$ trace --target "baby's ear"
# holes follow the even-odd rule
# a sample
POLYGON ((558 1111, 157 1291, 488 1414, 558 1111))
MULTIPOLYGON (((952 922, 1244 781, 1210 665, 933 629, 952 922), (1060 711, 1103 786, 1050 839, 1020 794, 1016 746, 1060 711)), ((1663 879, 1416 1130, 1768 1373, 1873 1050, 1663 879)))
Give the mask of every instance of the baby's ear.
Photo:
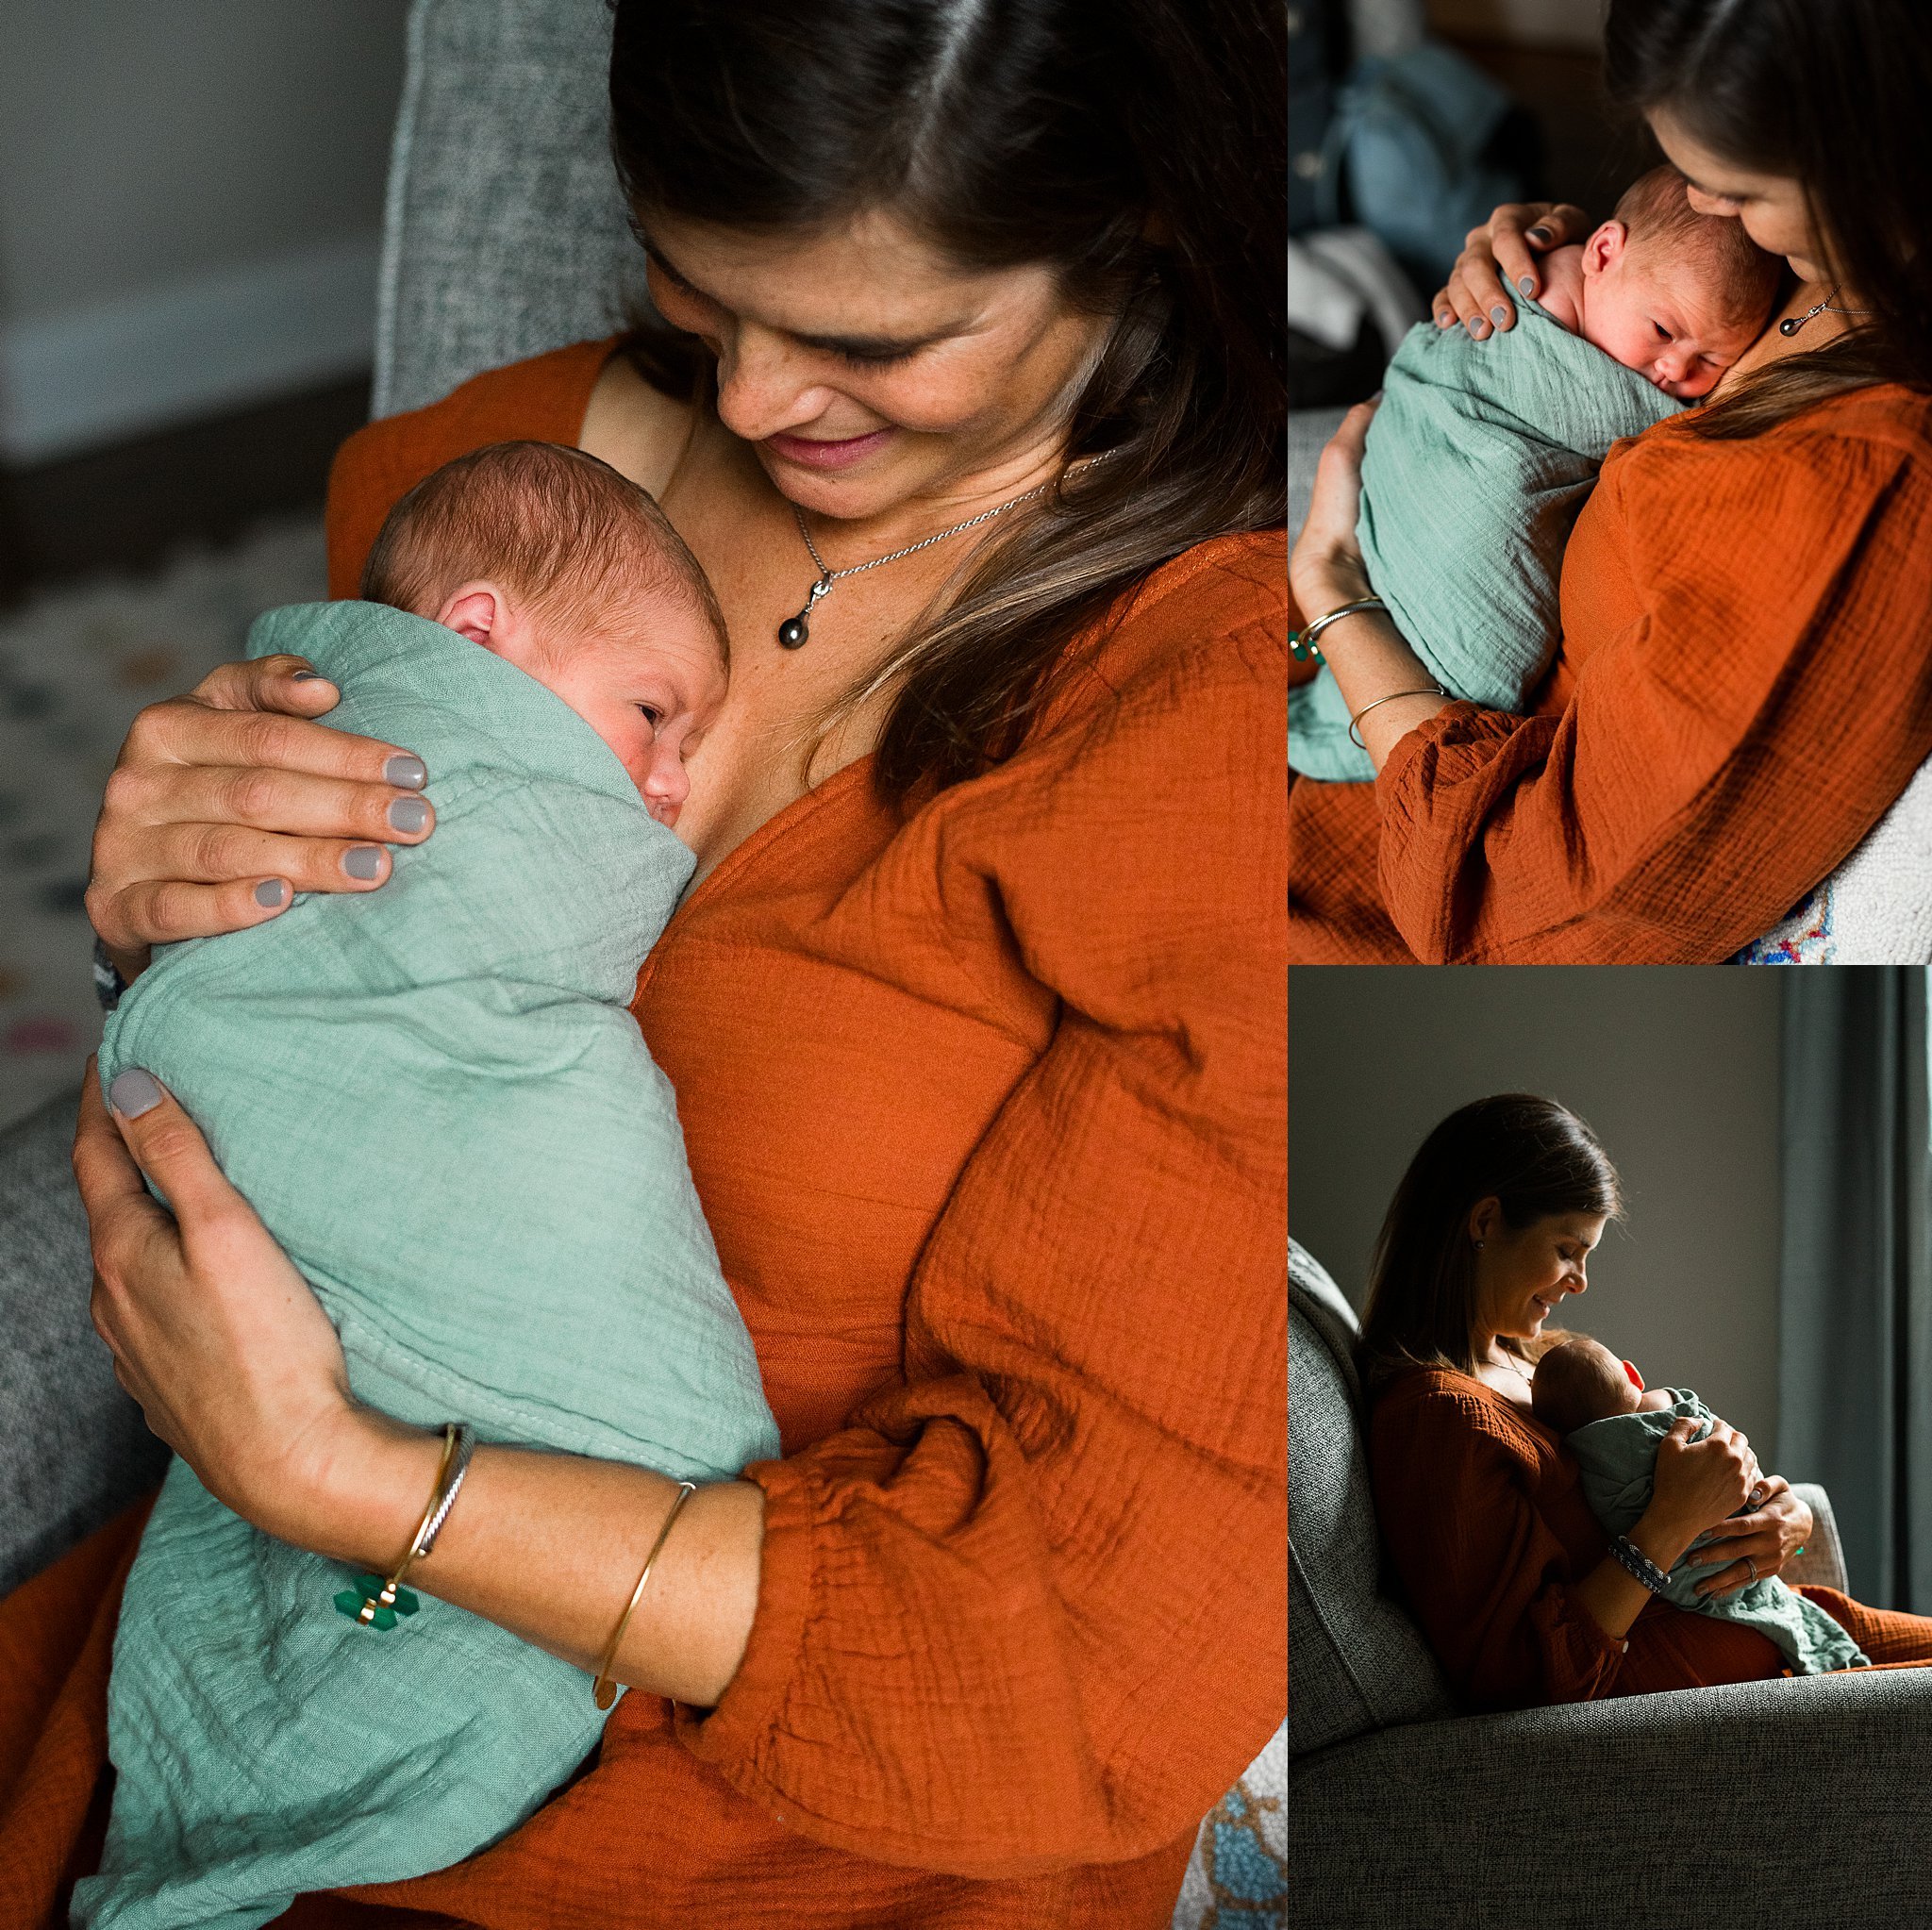
POLYGON ((470 582, 450 592, 435 621, 469 640, 500 655, 504 654, 507 607, 501 592, 495 585, 485 582, 470 582))
POLYGON ((1587 276, 1600 275, 1617 265, 1627 244, 1628 231, 1622 222, 1610 220, 1600 225, 1584 242, 1582 266, 1587 276))

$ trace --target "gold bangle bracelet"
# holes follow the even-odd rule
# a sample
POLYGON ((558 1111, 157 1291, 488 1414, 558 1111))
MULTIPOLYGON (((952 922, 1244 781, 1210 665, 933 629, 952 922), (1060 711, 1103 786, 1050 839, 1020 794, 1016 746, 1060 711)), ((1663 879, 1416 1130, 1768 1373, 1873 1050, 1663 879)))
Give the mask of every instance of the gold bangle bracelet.
POLYGON ((1447 698, 1449 694, 1440 684, 1427 687, 1396 691, 1365 707, 1351 717, 1348 731, 1349 738, 1358 748, 1367 749, 1357 728, 1361 719, 1376 708, 1387 703, 1407 697, 1432 695, 1447 698))
POLYGON ((335 1608, 362 1626, 373 1626, 380 1632, 395 1627, 398 1618, 415 1614, 420 1605, 415 1593, 400 1585, 415 1561, 428 1556, 463 1484, 475 1446, 474 1432, 466 1423, 445 1423, 441 1457, 427 1505, 408 1550, 389 1576, 358 1575, 357 1587, 335 1595, 335 1608))
POLYGON ((602 1657, 592 1687, 593 1702, 599 1710, 608 1711, 616 1700, 617 1686, 611 1679, 611 1672, 622 1639, 652 1572, 656 1561, 683 1506, 696 1490, 696 1484, 684 1480, 678 1484, 678 1491, 652 1546, 641 1572, 602 1657))

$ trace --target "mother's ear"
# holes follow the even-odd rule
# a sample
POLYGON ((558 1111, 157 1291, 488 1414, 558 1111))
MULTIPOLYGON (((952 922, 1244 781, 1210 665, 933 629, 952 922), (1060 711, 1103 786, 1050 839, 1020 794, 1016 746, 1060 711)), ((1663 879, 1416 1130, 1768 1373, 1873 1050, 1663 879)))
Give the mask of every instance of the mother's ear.
POLYGON ((1486 1196, 1471 1209, 1468 1224, 1469 1236, 1474 1245, 1481 1248, 1496 1230, 1501 1222, 1501 1203, 1497 1196, 1486 1196))

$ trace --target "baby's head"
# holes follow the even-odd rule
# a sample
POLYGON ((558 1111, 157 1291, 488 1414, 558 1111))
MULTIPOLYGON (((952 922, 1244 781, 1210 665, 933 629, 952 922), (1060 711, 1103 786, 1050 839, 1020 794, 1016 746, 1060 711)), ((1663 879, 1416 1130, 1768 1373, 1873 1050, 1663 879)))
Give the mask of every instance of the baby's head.
POLYGON ((1599 1341, 1579 1333, 1567 1338, 1542 1354, 1532 1378, 1532 1406, 1537 1418, 1563 1436, 1590 1423, 1618 1415, 1662 1408, 1670 1405, 1669 1396, 1661 1389, 1647 1393, 1630 1369, 1599 1341))
POLYGON ((515 441, 480 448, 437 469, 398 502, 381 529, 364 570, 359 594, 441 624, 508 660, 551 690, 589 723, 623 762, 655 819, 674 825, 690 789, 683 762, 724 698, 728 668, 724 626, 709 581, 649 495, 598 458, 552 443, 515 441))
POLYGON ((1613 215, 1584 241, 1580 332, 1586 339, 1681 401, 1704 397, 1757 337, 1768 319, 1781 263, 1755 247, 1737 219, 1699 214, 1690 204, 1683 176, 1666 165, 1644 175, 1625 191, 1613 215))

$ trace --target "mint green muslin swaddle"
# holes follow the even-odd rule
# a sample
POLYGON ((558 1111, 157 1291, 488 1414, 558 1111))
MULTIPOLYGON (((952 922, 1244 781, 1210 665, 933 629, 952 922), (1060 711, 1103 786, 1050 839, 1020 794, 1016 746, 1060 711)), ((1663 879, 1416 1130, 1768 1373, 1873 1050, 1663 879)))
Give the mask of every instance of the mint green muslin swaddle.
MULTIPOLYGON (((1771 1639, 1783 1652, 1793 1673, 1824 1672, 1870 1663, 1850 1634, 1822 1607, 1798 1593, 1776 1576, 1763 1576, 1724 1595, 1698 1596, 1694 1585, 1733 1561, 1719 1541, 1716 1560, 1700 1555, 1702 1537, 1670 1570, 1664 1599, 1682 1608, 1751 1627, 1771 1639)), ((1613 1536, 1628 1533, 1651 1504, 1658 1443, 1678 1419, 1689 1418, 1700 1423, 1693 1439, 1701 1439, 1716 1416, 1690 1389, 1672 1389, 1673 1404, 1668 1409, 1615 1415, 1587 1424, 1566 1436, 1566 1444, 1578 1459, 1584 1494, 1601 1524, 1613 1536)))
MULTIPOLYGON (((381 606, 342 602, 272 611, 253 628, 249 654, 303 653, 342 690, 327 724, 410 747, 425 759, 438 827, 422 847, 396 850, 391 880, 367 895, 306 895, 264 926, 164 948, 108 1021, 99 1064, 104 1084, 128 1064, 149 1068, 185 1104, 224 1168, 311 1283, 340 1333, 357 1396, 413 1424, 468 1421, 482 1440, 520 1442, 649 1466, 675 1477, 724 1478, 778 1448, 750 1341, 726 1286, 689 1174, 673 1093, 627 1011, 638 968, 691 874, 692 855, 648 813, 620 762, 585 722, 536 680, 441 626, 381 606)), ((424 1873, 475 1852, 523 1822, 593 1748, 602 1724, 584 1672, 433 1597, 391 1632, 357 1627, 331 1605, 351 1571, 262 1536, 211 1498, 178 1459, 172 1467, 126 1586, 109 1686, 108 1739, 118 1778, 100 1875, 78 1886, 75 1920, 85 1926, 260 1925, 306 1890, 424 1873)), ((638 1522, 640 1559, 656 1522, 638 1522)))
MULTIPOLYGON (((1478 342, 1462 329, 1420 323, 1404 339, 1385 376, 1384 395, 1364 447, 1357 534, 1372 588, 1432 675, 1451 695, 1506 711, 1519 711, 1546 669, 1558 633, 1557 585, 1567 538, 1611 444, 1680 412, 1686 406, 1555 321, 1534 299, 1519 298, 1519 324, 1478 342)), ((1372 761, 1348 735, 1350 711, 1326 668, 1290 694, 1290 763, 1302 775, 1327 780, 1367 780, 1374 775, 1372 761)))

